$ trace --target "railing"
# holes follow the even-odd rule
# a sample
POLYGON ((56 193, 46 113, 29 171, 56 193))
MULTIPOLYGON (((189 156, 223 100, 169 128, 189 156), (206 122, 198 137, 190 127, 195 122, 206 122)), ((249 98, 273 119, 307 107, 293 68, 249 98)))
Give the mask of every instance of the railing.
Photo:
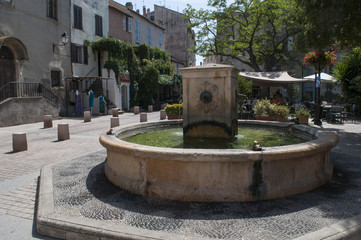
POLYGON ((49 89, 42 84, 41 83, 27 82, 9 82, 0 88, 0 102, 8 98, 20 97, 24 98, 29 97, 43 97, 47 99, 52 103, 57 106, 59 106, 58 101, 58 97, 49 89))

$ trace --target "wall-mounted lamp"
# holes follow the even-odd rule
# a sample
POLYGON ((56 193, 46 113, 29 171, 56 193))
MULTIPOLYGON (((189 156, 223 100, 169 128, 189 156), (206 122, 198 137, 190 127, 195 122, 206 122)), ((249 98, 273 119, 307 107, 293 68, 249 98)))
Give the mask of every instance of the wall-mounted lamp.
POLYGON ((61 46, 64 46, 68 43, 69 39, 69 37, 65 31, 61 36, 61 44, 53 44, 53 53, 55 49, 55 47, 61 46))

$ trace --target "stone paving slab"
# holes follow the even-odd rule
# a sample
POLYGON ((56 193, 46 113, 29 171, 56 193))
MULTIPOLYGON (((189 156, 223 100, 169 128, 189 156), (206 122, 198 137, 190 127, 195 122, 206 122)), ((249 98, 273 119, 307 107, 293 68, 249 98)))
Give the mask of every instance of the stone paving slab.
MULTIPOLYGON (((335 163, 334 177, 328 184, 314 191, 305 194, 274 200, 251 203, 185 203, 147 198, 133 195, 118 189, 108 182, 104 175, 103 163, 106 157, 105 150, 75 159, 70 162, 63 162, 53 166, 44 168, 48 176, 41 178, 48 179, 52 170, 53 194, 47 195, 52 197, 52 209, 50 215, 40 215, 44 229, 39 230, 46 234, 51 234, 55 230, 64 230, 64 223, 60 221, 71 215, 72 223, 90 224, 91 229, 95 227, 93 224, 98 222, 97 229, 105 230, 102 225, 115 224, 118 231, 111 230, 111 236, 105 235, 110 239, 124 239, 124 234, 131 239, 253 239, 304 239, 361 239, 361 158, 352 151, 356 145, 361 144, 361 136, 357 134, 352 144, 331 152, 331 160, 335 163), (137 235, 128 236, 130 230, 137 235), (50 225, 45 222, 49 216, 50 225), (154 235, 150 233, 163 234, 162 236, 154 235)), ((100 239, 108 231, 97 231, 76 225, 71 228, 66 224, 65 231, 56 236, 65 239, 69 239, 65 232, 83 233, 92 239, 100 239)), ((346 143, 347 134, 355 134, 338 129, 339 134, 345 134, 340 141, 342 145, 346 143)))
MULTIPOLYGON (((23 191, 27 193, 30 187, 32 196, 28 196, 27 201, 31 202, 35 199, 36 187, 35 182, 41 167, 50 164, 68 161, 103 149, 98 142, 98 137, 100 133, 106 131, 110 126, 110 115, 105 116, 94 117, 90 123, 84 123, 83 118, 66 118, 59 120, 53 120, 54 128, 44 129, 42 122, 0 128, 0 200, 4 194, 11 199, 23 191), (28 136, 28 141, 29 147, 28 151, 16 153, 12 153, 12 146, 11 137, 13 132, 26 132, 28 136), (57 142, 57 137, 56 126, 58 122, 62 122, 69 123, 71 138, 72 141, 57 142)), ((51 238, 39 236, 33 228, 35 224, 32 220, 28 219, 29 215, 19 216, 15 216, 15 211, 7 211, 11 209, 3 209, 0 213, 0 239, 54 239, 51 238)), ((361 128, 361 120, 355 124, 350 122, 343 124, 324 124, 324 128, 336 131, 342 139, 337 147, 333 149, 333 152, 349 155, 357 157, 361 157, 361 142, 360 138, 361 128)), ((139 122, 139 115, 135 115, 131 113, 126 113, 119 116, 121 125, 135 123, 139 122)), ((159 120, 160 114, 159 112, 148 113, 148 121, 154 121, 159 120)), ((22 203, 14 202, 14 208, 21 207, 22 203)), ((34 204, 32 212, 36 208, 34 204)))

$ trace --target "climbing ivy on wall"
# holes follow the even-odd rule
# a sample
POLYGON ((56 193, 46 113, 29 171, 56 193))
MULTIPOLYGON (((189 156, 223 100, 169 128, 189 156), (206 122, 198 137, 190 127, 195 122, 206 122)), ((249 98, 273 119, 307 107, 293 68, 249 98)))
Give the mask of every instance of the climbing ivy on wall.
POLYGON ((121 72, 128 70, 130 78, 130 105, 133 106, 137 105, 146 106, 151 104, 151 100, 157 91, 160 77, 162 75, 167 75, 171 76, 173 73, 173 67, 171 64, 171 59, 169 54, 163 50, 155 47, 152 47, 144 43, 139 45, 132 46, 123 41, 109 37, 92 42, 85 40, 84 44, 90 46, 93 51, 106 52, 108 55, 108 59, 105 63, 104 66, 108 71, 113 70, 118 84, 120 71, 121 72))

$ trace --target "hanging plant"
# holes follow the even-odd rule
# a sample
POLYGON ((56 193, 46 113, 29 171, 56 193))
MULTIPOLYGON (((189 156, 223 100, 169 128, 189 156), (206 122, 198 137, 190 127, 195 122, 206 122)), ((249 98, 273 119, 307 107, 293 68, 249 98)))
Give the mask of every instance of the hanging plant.
POLYGON ((335 64, 336 64, 336 60, 337 58, 335 54, 336 53, 332 51, 326 52, 324 52, 320 50, 319 50, 315 52, 309 52, 305 55, 304 60, 304 64, 310 66, 314 67, 316 69, 322 69, 327 66, 331 66, 335 64))
POLYGON ((93 51, 106 52, 108 53, 108 59, 105 63, 104 68, 114 71, 117 83, 119 84, 119 74, 128 69, 130 81, 130 106, 136 106, 140 103, 147 104, 152 98, 151 94, 153 91, 153 85, 155 86, 159 82, 160 74, 172 76, 173 72, 173 67, 171 63, 170 55, 165 51, 155 47, 152 47, 144 43, 136 46, 132 46, 125 42, 111 37, 103 38, 94 42, 87 40, 84 41, 84 45, 90 46, 93 51), (150 86, 147 81, 151 82, 150 86), (150 94, 144 94, 142 93, 149 93, 150 94))

